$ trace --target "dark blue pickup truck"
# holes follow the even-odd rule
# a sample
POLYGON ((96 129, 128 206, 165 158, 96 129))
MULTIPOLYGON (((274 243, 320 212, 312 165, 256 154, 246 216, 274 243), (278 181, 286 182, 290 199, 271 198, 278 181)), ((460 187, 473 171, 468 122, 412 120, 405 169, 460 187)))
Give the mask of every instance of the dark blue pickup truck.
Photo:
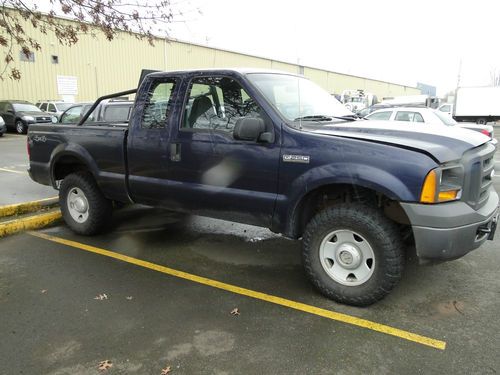
POLYGON ((496 226, 499 198, 492 185, 495 145, 484 135, 466 130, 402 125, 395 123, 359 120, 328 93, 303 77, 280 72, 251 70, 197 70, 148 74, 136 91, 135 104, 128 124, 84 124, 85 118, 76 126, 36 125, 29 128, 30 174, 33 180, 59 189, 61 209, 66 223, 77 233, 89 235, 102 231, 110 221, 113 202, 132 202, 260 226, 293 239, 302 238, 304 267, 313 284, 326 296, 342 303, 368 305, 382 298, 396 285, 402 274, 406 237, 412 240, 421 259, 446 260, 461 257, 493 237, 496 226))

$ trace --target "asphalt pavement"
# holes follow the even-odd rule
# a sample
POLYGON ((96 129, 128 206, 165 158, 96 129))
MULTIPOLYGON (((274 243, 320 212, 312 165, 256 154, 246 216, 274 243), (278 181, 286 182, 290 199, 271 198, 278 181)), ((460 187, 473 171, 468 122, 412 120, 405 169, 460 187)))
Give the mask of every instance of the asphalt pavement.
MULTIPOLYGON (((424 374, 443 373, 466 374, 494 374, 500 372, 500 314, 500 282, 497 274, 500 261, 500 236, 459 260, 430 266, 419 266, 412 256, 408 256, 403 280, 387 298, 367 308, 357 308, 338 304, 319 295, 307 280, 301 266, 300 242, 285 239, 264 229, 217 220, 176 214, 140 206, 130 206, 115 212, 111 230, 106 234, 90 237, 77 236, 63 224, 35 232, 0 239, 0 374, 163 374, 199 374, 424 374), (102 361, 112 364, 107 370, 98 370, 102 361)), ((20 160, 22 138, 13 142, 11 160, 20 160)), ((0 139, 2 161, 5 155, 5 139, 0 139)), ((6 177, 17 173, 7 172, 0 175, 5 189, 6 177)), ((495 188, 500 191, 499 176, 494 178, 495 188)))
POLYGON ((9 133, 5 133, 3 137, 0 137, 0 206, 5 205, 53 197, 58 195, 56 190, 51 187, 40 185, 31 180, 27 172, 29 165, 29 161, 27 153, 26 136, 9 133))

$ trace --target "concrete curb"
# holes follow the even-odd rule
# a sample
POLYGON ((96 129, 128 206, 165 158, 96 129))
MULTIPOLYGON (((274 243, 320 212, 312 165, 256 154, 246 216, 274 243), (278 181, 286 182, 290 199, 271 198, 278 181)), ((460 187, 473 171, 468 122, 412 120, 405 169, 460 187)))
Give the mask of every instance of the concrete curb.
POLYGON ((0 223, 0 238, 16 233, 23 231, 28 230, 38 229, 44 227, 53 223, 57 221, 62 217, 61 213, 59 209, 58 210, 35 215, 29 216, 13 220, 7 221, 0 223))
POLYGON ((59 197, 52 197, 44 199, 35 201, 25 202, 17 204, 2 206, 0 206, 0 217, 4 217, 16 215, 38 211, 44 208, 52 207, 57 205, 59 201, 59 197))

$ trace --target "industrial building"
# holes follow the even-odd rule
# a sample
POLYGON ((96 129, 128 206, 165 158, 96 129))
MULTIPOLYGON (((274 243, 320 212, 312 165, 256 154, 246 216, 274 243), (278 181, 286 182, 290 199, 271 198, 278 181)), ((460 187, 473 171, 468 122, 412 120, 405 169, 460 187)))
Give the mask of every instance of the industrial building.
POLYGON ((52 33, 44 34, 26 22, 25 27, 26 33, 39 42, 42 48, 27 58, 20 50, 14 54, 14 60, 11 64, 21 72, 22 76, 20 82, 7 78, 0 82, 0 99, 21 99, 33 102, 44 100, 88 101, 103 95, 136 87, 142 69, 173 70, 202 68, 247 67, 273 69, 302 74, 314 81, 333 94, 339 94, 346 89, 361 89, 376 94, 378 98, 421 94, 418 88, 330 71, 256 56, 179 41, 157 38, 152 46, 147 42, 125 32, 119 33, 113 41, 109 42, 98 31, 96 35, 80 35, 78 43, 71 47, 61 45, 52 33))

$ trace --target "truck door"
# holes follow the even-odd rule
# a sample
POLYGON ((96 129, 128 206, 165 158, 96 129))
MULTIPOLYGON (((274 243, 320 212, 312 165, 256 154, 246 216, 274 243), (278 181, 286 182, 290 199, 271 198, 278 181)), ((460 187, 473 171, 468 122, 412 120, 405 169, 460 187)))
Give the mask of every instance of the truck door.
POLYGON ((210 216, 257 225, 269 225, 276 200, 279 158, 279 129, 235 78, 217 76, 194 77, 186 84, 186 97, 180 123, 173 129, 170 147, 170 167, 168 171, 168 177, 171 183, 166 203, 170 207, 210 216), (236 121, 242 117, 263 118, 267 132, 273 133, 273 142, 243 141, 234 139, 233 132, 236 121))
POLYGON ((171 110, 177 100, 178 85, 179 79, 175 78, 154 78, 145 83, 146 87, 139 92, 140 97, 136 100, 137 104, 130 120, 130 133, 127 138, 128 187, 130 196, 135 202, 154 205, 159 204, 163 199, 167 191, 169 154, 168 152, 169 132, 174 115, 171 110))

